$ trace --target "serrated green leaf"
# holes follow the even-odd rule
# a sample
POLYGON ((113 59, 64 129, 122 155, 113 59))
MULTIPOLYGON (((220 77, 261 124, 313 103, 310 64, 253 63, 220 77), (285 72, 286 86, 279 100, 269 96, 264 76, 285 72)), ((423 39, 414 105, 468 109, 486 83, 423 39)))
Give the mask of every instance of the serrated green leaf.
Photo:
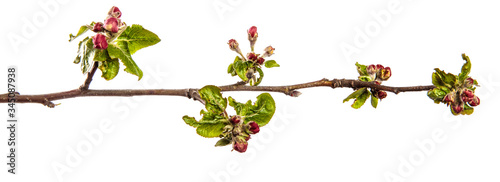
POLYGON ((196 132, 201 136, 208 138, 219 137, 219 135, 223 133, 223 129, 227 124, 227 123, 220 121, 214 121, 216 120, 211 121, 197 122, 195 118, 194 117, 184 116, 183 119, 185 123, 191 126, 196 128, 196 132))
POLYGON ((74 61, 75 65, 76 64, 80 63, 80 66, 83 74, 87 73, 89 71, 92 60, 90 60, 95 51, 95 50, 93 47, 93 43, 91 38, 87 37, 83 39, 83 40, 79 42, 78 47, 77 56, 74 61))
MULTIPOLYGON (((275 107, 275 102, 272 96, 268 93, 263 93, 258 96, 256 101, 253 105, 249 106, 249 108, 247 112, 244 117, 245 117, 245 123, 247 123, 251 121, 255 121, 261 127, 266 125, 271 119, 275 112, 276 106, 275 107)), ((249 103, 248 101, 247 104, 249 103)))
POLYGON ((365 82, 369 82, 373 81, 370 76, 360 76, 357 78, 361 81, 365 82))
POLYGON ((368 76, 368 74, 366 70, 366 65, 362 65, 357 62, 355 63, 357 64, 355 64, 357 68, 357 70, 361 77, 362 76, 368 76))
POLYGON ((217 113, 209 111, 201 110, 200 114, 204 115, 203 116, 201 120, 200 119, 200 123, 211 123, 223 121, 227 121, 227 120, 223 115, 222 113, 217 113))
POLYGON ((217 142, 215 145, 217 147, 221 146, 225 146, 231 144, 232 142, 231 140, 224 138, 223 138, 218 141, 217 142))
POLYGON ((119 70, 119 63, 118 59, 111 59, 111 58, 108 60, 99 62, 99 68, 102 72, 102 77, 106 80, 112 80, 118 74, 119 70))
POLYGON ((269 60, 264 63, 266 68, 280 67, 280 65, 274 60, 269 60))
POLYGON ((143 48, 154 45, 161 41, 159 37, 154 33, 146 29, 145 29, 140 25, 135 24, 127 27, 126 30, 121 33, 119 37, 115 38, 118 43, 122 42, 126 42, 127 48, 130 54, 131 55, 132 55, 137 51, 143 48))
POLYGON ((445 86, 449 88, 450 89, 454 88, 457 81, 457 76, 454 75, 450 73, 446 73, 443 71, 437 68, 435 68, 435 72, 433 74, 433 84, 436 86, 445 86))
POLYGON ((378 103, 379 99, 372 94, 371 95, 371 104, 373 108, 377 108, 378 103))
POLYGON ((435 88, 431 90, 429 90, 427 94, 430 99, 437 101, 442 101, 443 99, 449 91, 446 87, 442 86, 435 88))
POLYGON ((247 72, 249 68, 249 62, 245 61, 243 61, 237 56, 234 61, 233 66, 235 70, 237 75, 244 81, 247 81, 248 79, 246 75, 247 72))
POLYGON ((111 60, 110 56, 109 55, 107 50, 105 49, 95 49, 94 56, 93 60, 96 61, 104 61, 111 60))
POLYGON ((366 89, 368 88, 362 88, 360 89, 359 89, 350 94, 348 97, 343 100, 343 104, 344 103, 350 100, 351 99, 355 99, 368 90, 366 89))
POLYGON ((219 122, 217 123, 203 123, 198 126, 196 130, 199 135, 207 138, 211 138, 218 137, 222 134, 223 130, 223 129, 226 125, 225 123, 219 122))
POLYGON ((201 97, 205 102, 205 106, 208 112, 212 112, 218 114, 223 113, 225 110, 227 106, 227 99, 222 97, 222 95, 220 91, 220 88, 212 85, 208 85, 199 90, 199 93, 201 97))
POLYGON ((461 82, 463 82, 468 76, 471 70, 471 63, 469 57, 464 54, 462 54, 462 58, 467 62, 465 63, 464 64, 461 69, 461 73, 459 74, 458 79, 461 82))
MULTIPOLYGON (((89 30, 90 30, 90 27, 86 25, 83 25, 83 27, 82 25, 76 35, 71 34, 69 35, 70 37, 69 42, 73 41, 75 39, 89 30)), ((94 26, 92 25, 96 23, 94 22, 92 22, 90 26, 94 26)))
POLYGON ((355 99, 354 103, 351 106, 352 108, 357 109, 364 105, 364 104, 369 96, 371 95, 369 91, 364 88, 365 91, 355 99))
POLYGON ((432 75, 432 81, 433 85, 438 86, 445 86, 445 84, 444 83, 436 72, 433 72, 432 75))
POLYGON ((186 115, 184 117, 183 115, 183 120, 184 120, 187 125, 188 123, 188 125, 196 128, 197 127, 200 125, 196 120, 194 117, 190 117, 186 115))
POLYGON ((107 49, 109 56, 113 59, 118 58, 124 64, 126 68, 124 70, 129 73, 138 76, 138 80, 142 79, 143 73, 141 69, 140 69, 132 58, 130 53, 128 49, 127 42, 122 41, 116 44, 109 44, 107 49))
POLYGON ((228 71, 227 69, 228 74, 231 74, 231 76, 236 76, 237 74, 234 68, 233 63, 231 63, 228 67, 228 71))
POLYGON ((228 101, 230 106, 233 107, 236 112, 236 114, 242 116, 246 116, 248 111, 250 108, 252 104, 251 100, 248 100, 246 104, 235 101, 232 97, 228 97, 228 101))

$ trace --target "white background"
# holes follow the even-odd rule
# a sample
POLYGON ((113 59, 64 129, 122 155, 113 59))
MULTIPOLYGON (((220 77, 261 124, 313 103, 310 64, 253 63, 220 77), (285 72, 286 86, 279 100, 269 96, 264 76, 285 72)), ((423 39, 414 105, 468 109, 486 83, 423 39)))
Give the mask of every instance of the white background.
MULTIPOLYGON (((69 90, 79 87, 85 78, 78 65, 71 63, 76 55, 77 42, 68 42, 68 33, 75 33, 81 25, 103 20, 111 6, 117 5, 123 13, 122 20, 129 24, 140 24, 157 34, 163 41, 132 56, 145 73, 142 81, 122 70, 114 80, 105 82, 97 71, 91 89, 198 88, 210 84, 219 85, 235 83, 238 79, 226 74, 227 65, 232 62, 236 54, 228 49, 227 40, 235 38, 244 52, 249 51, 246 30, 253 25, 258 27, 259 37, 255 49, 259 51, 270 45, 276 48, 274 59, 281 64, 281 68, 265 69, 264 85, 285 85, 318 80, 322 78, 357 78, 354 63, 369 64, 379 63, 392 68, 393 76, 385 84, 393 86, 431 85, 431 72, 437 67, 456 74, 464 62, 460 55, 467 52, 472 61, 472 77, 477 79, 481 86, 475 93, 482 99, 473 116, 452 116, 446 106, 434 104, 424 92, 389 94, 375 110, 368 104, 357 111, 341 101, 353 90, 321 88, 305 89, 299 98, 292 98, 279 93, 272 94, 277 104, 276 114, 269 124, 249 141, 249 151, 244 154, 231 151, 231 147, 213 148, 217 139, 208 139, 198 136, 193 128, 185 124, 181 118, 185 115, 197 116, 203 105, 183 97, 77 98, 54 101, 62 104, 53 109, 37 104, 18 104, 19 126, 18 166, 16 175, 8 174, 5 163, 0 174, 0 181, 274 181, 389 181, 387 175, 398 176, 397 180, 416 181, 499 181, 500 159, 498 110, 500 33, 498 4, 491 1, 467 1, 395 0, 373 1, 362 0, 344 1, 255 1, 229 0, 167 1, 69 1, 41 0, 37 1, 5 1, 0 10, 2 23, 0 75, 4 75, 0 85, 6 85, 6 69, 10 64, 18 67, 18 91, 22 94, 39 94, 69 90), (98 130, 102 123, 111 124, 112 131, 103 134, 102 142, 92 143, 91 148, 77 148, 90 143, 83 133, 98 130), (347 43, 359 51, 348 56, 340 49, 347 43), (82 158, 69 163, 65 159, 73 154, 74 150, 82 158), (355 38, 363 34, 369 34, 363 44, 355 44, 355 38), (22 37, 23 42, 17 45, 9 41, 13 36, 22 37), (66 166, 68 171, 57 173, 53 165, 66 166), (23 27, 33 23, 36 31, 23 32, 23 27), (432 150, 427 152, 416 143, 432 141, 426 147, 432 150), (377 21, 376 14, 388 12, 383 21, 377 21), (39 4, 56 4, 47 10, 39 4)), ((255 98, 259 93, 228 92, 223 94, 244 101, 255 98)), ((0 154, 7 154, 7 131, 4 127, 0 132, 0 154)))

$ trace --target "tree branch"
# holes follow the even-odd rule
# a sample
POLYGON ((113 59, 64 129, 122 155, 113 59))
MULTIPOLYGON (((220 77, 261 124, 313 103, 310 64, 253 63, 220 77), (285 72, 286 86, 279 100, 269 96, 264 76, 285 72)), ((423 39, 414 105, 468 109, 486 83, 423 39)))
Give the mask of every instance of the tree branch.
MULTIPOLYGON (((16 103, 39 103, 52 108, 56 105, 51 101, 80 97, 108 96, 117 97, 144 96, 152 95, 173 96, 180 96, 199 101, 204 104, 204 102, 198 93, 198 89, 162 89, 114 90, 97 90, 87 89, 92 79, 92 76, 97 68, 95 63, 92 71, 87 76, 85 83, 80 88, 63 92, 35 95, 24 95, 16 94, 16 103)), ((249 91, 272 92, 276 92, 283 93, 290 96, 297 96, 292 94, 293 92, 300 89, 317 87, 346 88, 358 89, 359 88, 366 87, 395 93, 415 91, 426 91, 435 88, 435 85, 420 86, 398 87, 387 86, 375 84, 374 82, 363 82, 358 80, 346 79, 335 79, 331 80, 325 79, 299 84, 283 86, 250 86, 238 84, 220 86, 222 92, 237 91, 249 91)), ((3 93, 0 97, 0 103, 4 103, 8 102, 8 95, 3 93)))

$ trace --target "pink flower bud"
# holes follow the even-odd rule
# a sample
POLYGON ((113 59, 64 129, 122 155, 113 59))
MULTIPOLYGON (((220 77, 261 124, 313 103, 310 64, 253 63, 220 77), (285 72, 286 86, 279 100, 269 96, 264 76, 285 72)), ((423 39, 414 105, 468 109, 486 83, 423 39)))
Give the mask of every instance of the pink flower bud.
POLYGON ((233 142, 233 149, 241 153, 243 153, 247 150, 248 144, 244 139, 243 141, 233 142))
POLYGON ((379 70, 377 76, 380 79, 384 81, 388 80, 391 76, 392 75, 390 67, 386 67, 384 68, 379 70))
POLYGON ((252 26, 247 32, 248 32, 249 38, 256 38, 258 37, 257 28, 256 26, 252 26))
POLYGON ((108 15, 116 18, 120 18, 121 16, 121 12, 118 7, 114 6, 109 10, 108 15))
POLYGON ((377 94, 377 98, 382 99, 386 98, 387 96, 387 92, 383 91, 378 91, 377 94))
POLYGON ((451 106, 452 109, 455 114, 459 114, 463 111, 464 107, 463 104, 455 104, 451 106))
POLYGON ((250 134, 255 134, 259 132, 260 130, 260 129, 257 123, 253 121, 250 121, 248 124, 249 128, 249 130, 248 128, 250 134))
POLYGON ((241 121, 241 117, 237 115, 233 116, 228 120, 233 124, 237 124, 241 121))
POLYGON ((472 100, 474 96, 474 95, 473 91, 468 89, 464 89, 461 95, 460 96, 461 100, 464 102, 468 102, 472 101, 472 100))
POLYGON ((96 23, 95 23, 93 28, 92 31, 95 32, 101 32, 103 29, 103 23, 102 22, 98 22, 96 23))
POLYGON ((248 61, 250 61, 255 62, 257 59, 257 55, 254 53, 248 53, 247 56, 248 61))
POLYGON ((260 65, 262 65, 265 61, 265 59, 261 57, 258 58, 256 63, 260 65))
POLYGON ((455 102, 454 101, 454 97, 453 99, 454 95, 453 97, 454 94, 452 93, 450 93, 446 95, 445 96, 442 101, 448 104, 451 103, 455 102))
POLYGON ((265 52, 262 57, 269 57, 274 54, 274 50, 276 49, 271 46, 269 46, 264 49, 265 52))
POLYGON ((254 51, 254 46, 256 42, 258 35, 257 31, 257 27, 253 26, 247 31, 248 35, 248 39, 250 42, 250 46, 252 51, 254 51))
POLYGON ((475 80, 470 77, 469 77, 463 82, 465 83, 465 87, 468 87, 473 86, 474 82, 474 81, 475 80))
POLYGON ((480 100, 479 97, 475 96, 474 96, 472 100, 469 102, 468 102, 470 106, 477 106, 480 104, 480 100))
POLYGON ((230 39, 227 44, 228 44, 230 49, 234 51, 235 51, 239 50, 239 46, 238 42, 234 39, 230 39))
POLYGON ((92 37, 93 40, 94 48, 99 49, 107 49, 108 45, 106 38, 106 36, 102 34, 99 33, 92 37))
POLYGON ((109 18, 105 20, 104 27, 107 30, 113 33, 117 33, 119 28, 118 26, 119 22, 118 24, 118 19, 113 17, 109 17, 109 18))
POLYGON ((474 97, 474 95, 473 91, 468 89, 464 89, 463 94, 464 95, 467 97, 472 98, 474 97))
POLYGON ((370 75, 375 75, 377 73, 377 69, 375 65, 371 64, 373 65, 369 65, 366 70, 368 71, 366 72, 370 75))

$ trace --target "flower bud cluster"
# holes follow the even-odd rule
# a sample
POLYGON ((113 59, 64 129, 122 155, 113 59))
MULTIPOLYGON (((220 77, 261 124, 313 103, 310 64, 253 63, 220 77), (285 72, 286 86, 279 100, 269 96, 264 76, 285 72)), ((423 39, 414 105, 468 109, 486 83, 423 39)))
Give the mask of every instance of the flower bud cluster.
POLYGON ((274 54, 274 50, 276 49, 271 46, 266 47, 263 54, 257 54, 252 50, 254 50, 254 46, 258 38, 257 27, 253 26, 251 28, 247 30, 248 38, 250 45, 252 51, 246 54, 248 55, 244 56, 239 47, 239 43, 234 39, 230 39, 227 44, 229 45, 230 50, 237 52, 242 58, 243 60, 253 62, 256 66, 260 67, 263 63, 264 64, 266 56, 267 57, 269 57, 274 54))
POLYGON ((464 111, 465 107, 471 106, 474 107, 479 105, 480 103, 480 98, 475 95, 474 91, 468 88, 464 88, 453 91, 449 93, 443 97, 442 102, 443 102, 450 106, 452 110, 455 114, 458 114, 464 111))
POLYGON ((95 23, 92 28, 92 31, 97 33, 96 35, 92 37, 94 45, 94 48, 99 49, 106 49, 108 46, 108 41, 120 31, 127 27, 126 26, 120 19, 121 15, 121 12, 118 7, 113 6, 108 13, 108 15, 104 22, 105 23, 99 22, 95 23))
POLYGON ((372 79, 373 80, 381 81, 385 81, 389 79, 391 77, 392 73, 390 67, 385 67, 379 64, 375 65, 372 64, 372 65, 367 66, 366 70, 368 74, 372 79))
POLYGON ((235 115, 236 116, 231 116, 229 120, 230 121, 232 130, 230 130, 230 136, 232 143, 232 145, 233 149, 241 153, 245 152, 247 149, 248 145, 248 141, 251 137, 250 138, 250 134, 256 134, 260 131, 260 127, 259 126, 256 122, 252 121, 249 122, 245 124, 242 119, 241 116, 235 115))
MULTIPOLYGON (((361 76, 368 76, 369 78, 368 80, 372 81, 377 84, 380 85, 382 81, 386 81, 391 77, 392 73, 390 67, 385 67, 379 64, 373 65, 375 64, 371 64, 371 65, 366 66, 366 73, 367 75, 362 74, 362 72, 360 72, 361 76)), ((387 97, 387 92, 385 91, 375 89, 371 89, 372 94, 379 99, 383 99, 387 97)))

